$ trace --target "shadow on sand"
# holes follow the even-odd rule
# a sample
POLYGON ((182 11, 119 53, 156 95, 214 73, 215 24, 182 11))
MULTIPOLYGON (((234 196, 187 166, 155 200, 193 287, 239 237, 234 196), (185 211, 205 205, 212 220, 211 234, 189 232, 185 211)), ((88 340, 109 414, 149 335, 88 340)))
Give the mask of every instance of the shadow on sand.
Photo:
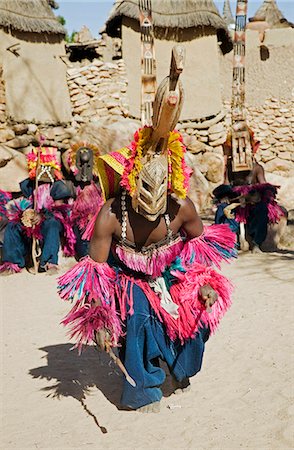
MULTIPOLYGON (((36 379, 44 379, 55 382, 41 389, 46 393, 48 398, 53 398, 72 397, 80 403, 87 414, 91 416, 96 424, 100 429, 102 433, 107 433, 106 428, 100 425, 96 417, 88 408, 85 402, 87 394, 90 394, 91 388, 98 388, 108 400, 120 410, 123 409, 120 405, 120 396, 122 391, 123 381, 123 376, 114 363, 105 352, 98 351, 96 347, 92 346, 85 346, 82 354, 78 355, 77 349, 70 350, 73 346, 68 343, 43 347, 39 349, 47 354, 43 356, 47 363, 43 366, 29 370, 29 374, 36 379)), ((163 394, 166 398, 173 393, 171 378, 167 368, 163 366, 167 375, 166 380, 162 388, 163 394)))

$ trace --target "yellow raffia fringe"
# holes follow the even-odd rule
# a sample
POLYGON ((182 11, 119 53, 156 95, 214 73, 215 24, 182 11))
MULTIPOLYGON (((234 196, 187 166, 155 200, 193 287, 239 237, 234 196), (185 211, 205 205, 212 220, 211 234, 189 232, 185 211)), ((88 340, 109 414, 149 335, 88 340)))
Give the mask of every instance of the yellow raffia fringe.
POLYGON ((136 189, 136 185, 137 179, 141 171, 143 166, 141 161, 142 159, 143 153, 147 144, 149 143, 152 130, 149 126, 141 129, 138 133, 138 140, 136 148, 136 155, 135 155, 133 168, 128 176, 128 180, 130 188, 130 195, 133 195, 136 189))
POLYGON ((182 143, 180 140, 181 135, 177 132, 172 131, 170 134, 168 142, 168 148, 171 154, 170 155, 172 167, 171 180, 171 188, 172 192, 174 192, 176 196, 183 199, 186 198, 187 192, 185 185, 185 174, 183 173, 183 169, 182 164, 184 156, 184 148, 182 143))
MULTIPOLYGON (((185 175, 183 172, 182 162, 184 157, 184 148, 180 139, 181 137, 180 132, 172 131, 169 136, 168 143, 169 157, 171 161, 172 171, 169 175, 171 178, 171 191, 175 193, 178 197, 183 199, 186 198, 187 192, 185 185, 185 175)), ((142 157, 146 150, 146 146, 149 144, 152 131, 152 127, 147 127, 141 129, 138 133, 139 136, 137 144, 133 168, 128 177, 128 180, 130 188, 130 195, 133 195, 136 189, 136 182, 142 168, 142 157)))

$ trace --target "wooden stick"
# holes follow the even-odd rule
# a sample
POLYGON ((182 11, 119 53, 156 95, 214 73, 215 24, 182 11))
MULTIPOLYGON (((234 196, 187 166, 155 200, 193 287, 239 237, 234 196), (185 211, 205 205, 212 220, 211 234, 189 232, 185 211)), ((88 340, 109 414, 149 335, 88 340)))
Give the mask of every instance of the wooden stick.
POLYGON ((136 387, 136 383, 133 379, 128 373, 125 367, 120 359, 116 356, 108 342, 106 342, 105 345, 106 350, 109 355, 125 376, 126 380, 128 381, 131 386, 136 387))

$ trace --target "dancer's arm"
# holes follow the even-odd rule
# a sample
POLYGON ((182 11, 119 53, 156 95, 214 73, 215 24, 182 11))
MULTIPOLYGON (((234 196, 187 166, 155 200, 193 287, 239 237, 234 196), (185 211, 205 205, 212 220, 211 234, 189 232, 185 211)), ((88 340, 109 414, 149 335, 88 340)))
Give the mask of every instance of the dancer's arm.
POLYGON ((179 212, 180 218, 182 222, 182 228, 186 233, 189 239, 197 237, 201 235, 203 231, 203 225, 201 220, 192 201, 187 197, 185 200, 181 201, 181 206, 179 212))
POLYGON ((90 248, 89 255, 94 261, 102 263, 107 261, 109 253, 111 247, 112 237, 114 233, 117 220, 111 209, 111 205, 114 199, 109 199, 104 205, 101 209, 98 215, 95 223, 93 235, 90 242, 90 248))

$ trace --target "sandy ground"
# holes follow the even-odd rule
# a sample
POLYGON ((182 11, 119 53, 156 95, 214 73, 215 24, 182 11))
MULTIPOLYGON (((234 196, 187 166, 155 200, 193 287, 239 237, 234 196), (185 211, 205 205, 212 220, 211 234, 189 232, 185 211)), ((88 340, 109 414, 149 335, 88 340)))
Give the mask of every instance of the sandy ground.
POLYGON ((293 341, 294 257, 293 252, 256 255, 245 254, 223 271, 233 280, 236 287, 233 306, 223 320, 218 331, 208 342, 202 371, 192 379, 192 390, 182 395, 171 394, 170 377, 167 377, 160 414, 148 414, 118 410, 121 385, 121 376, 106 356, 89 347, 80 358, 75 351, 69 352, 71 346, 59 322, 70 306, 58 300, 55 290, 56 279, 42 274, 34 277, 25 272, 14 276, 0 278, 2 323, 3 327, 2 342, 2 411, 3 415, 1 449, 162 449, 294 449, 293 398, 293 385, 294 363, 291 345, 293 341))

